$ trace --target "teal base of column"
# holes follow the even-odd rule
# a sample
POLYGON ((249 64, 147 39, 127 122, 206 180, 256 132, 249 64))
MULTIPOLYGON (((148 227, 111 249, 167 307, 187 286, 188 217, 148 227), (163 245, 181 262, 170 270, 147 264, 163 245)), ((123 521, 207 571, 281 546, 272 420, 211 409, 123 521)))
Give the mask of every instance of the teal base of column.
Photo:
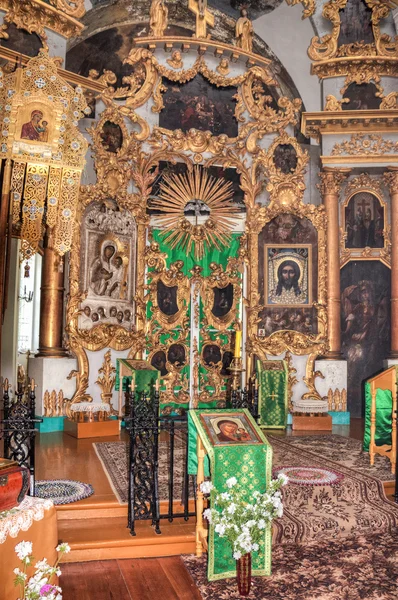
POLYGON ((349 425, 350 423, 350 412, 340 412, 330 411, 329 414, 332 418, 332 424, 335 425, 349 425))
POLYGON ((36 423, 35 428, 41 433, 48 433, 62 431, 64 430, 64 424, 65 416, 55 417, 46 417, 36 416, 36 418, 44 419, 42 423, 36 423))
MULTIPOLYGON (((326 414, 329 414, 332 418, 332 424, 335 425, 349 425, 350 423, 350 412, 330 411, 326 414)), ((289 412, 287 423, 288 425, 292 425, 292 416, 289 412)))

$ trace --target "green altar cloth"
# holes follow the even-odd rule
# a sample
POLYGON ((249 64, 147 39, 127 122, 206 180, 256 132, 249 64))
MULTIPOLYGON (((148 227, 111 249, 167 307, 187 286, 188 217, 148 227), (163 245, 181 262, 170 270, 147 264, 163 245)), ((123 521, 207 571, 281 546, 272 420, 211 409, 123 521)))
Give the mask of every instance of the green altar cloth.
POLYGON ((159 378, 159 371, 152 366, 149 362, 143 360, 133 359, 116 359, 116 373, 115 390, 120 392, 120 381, 122 381, 122 391, 126 391, 134 378, 135 388, 136 392, 139 393, 146 392, 147 394, 151 393, 156 382, 159 378))
MULTIPOLYGON (((213 484, 219 492, 227 491, 226 481, 232 476, 236 477, 242 492, 249 500, 253 492, 257 490, 264 494, 271 477, 272 459, 272 449, 263 433, 258 427, 247 409, 237 410, 190 410, 188 414, 188 434, 189 438, 188 455, 188 473, 197 475, 197 435, 199 435, 206 450, 208 459, 205 463, 205 475, 211 474, 211 479, 213 484), (201 419, 201 415, 221 415, 226 419, 238 413, 244 413, 255 431, 259 441, 255 443, 244 442, 227 445, 214 445, 212 440, 201 419)), ((232 555, 232 550, 227 540, 219 536, 214 530, 214 526, 209 525, 208 552, 208 563, 207 576, 209 581, 219 580, 236 576, 236 562, 232 555)), ((271 546, 272 528, 270 524, 264 531, 264 537, 257 552, 252 552, 252 573, 256 576, 271 575, 271 546)))
POLYGON ((288 407, 288 367, 286 361, 275 360, 262 362, 258 360, 256 364, 257 377, 259 384, 259 396, 258 400, 259 404, 258 410, 259 414, 259 425, 264 428, 285 429, 287 425, 288 407))
MULTIPOLYGON (((376 423, 375 440, 376 446, 391 445, 392 441, 392 395, 390 390, 382 390, 378 388, 376 390, 376 423)), ((370 383, 365 383, 365 428, 363 444, 363 451, 369 451, 370 439, 371 409, 371 388, 370 383)))

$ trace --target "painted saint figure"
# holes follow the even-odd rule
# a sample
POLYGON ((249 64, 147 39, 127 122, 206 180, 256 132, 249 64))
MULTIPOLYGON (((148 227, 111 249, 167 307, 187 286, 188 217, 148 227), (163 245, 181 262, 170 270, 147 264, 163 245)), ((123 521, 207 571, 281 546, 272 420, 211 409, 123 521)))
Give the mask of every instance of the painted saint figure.
POLYGON ((254 28, 252 23, 248 16, 247 10, 243 7, 241 10, 241 17, 237 20, 235 30, 235 34, 236 46, 241 49, 248 52, 252 52, 254 28))
POLYGON ((162 37, 167 27, 168 13, 168 9, 164 1, 165 0, 152 0, 150 11, 150 31, 149 35, 152 37, 162 37))
POLYGON ((301 288, 299 282, 301 273, 299 265, 293 260, 284 260, 279 266, 277 272, 277 284, 275 290, 271 290, 270 297, 272 303, 279 304, 298 304, 307 303, 308 299, 306 293, 301 288))
POLYGON ((111 266, 111 260, 115 253, 116 249, 112 243, 106 242, 103 245, 103 249, 100 256, 94 259, 91 268, 90 287, 96 295, 103 296, 105 295, 108 289, 110 280, 112 279, 113 273, 111 266))
POLYGON ((250 435, 243 427, 239 427, 237 423, 233 421, 225 419, 218 422, 217 424, 220 431, 217 435, 218 441, 225 442, 241 442, 250 441, 250 435))
POLYGON ((21 139, 26 139, 32 141, 47 141, 48 134, 47 129, 47 121, 44 121, 41 126, 40 123, 44 116, 42 110, 32 110, 31 117, 29 122, 22 125, 21 134, 21 139))

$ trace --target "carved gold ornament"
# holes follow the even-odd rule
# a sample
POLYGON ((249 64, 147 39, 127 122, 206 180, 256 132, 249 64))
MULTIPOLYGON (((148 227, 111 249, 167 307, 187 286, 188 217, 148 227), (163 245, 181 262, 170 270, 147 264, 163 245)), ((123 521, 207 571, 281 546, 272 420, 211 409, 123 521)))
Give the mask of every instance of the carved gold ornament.
POLYGON ((345 8, 347 4, 347 0, 331 0, 324 4, 322 12, 323 18, 331 22, 332 27, 332 31, 321 38, 317 36, 313 37, 308 52, 310 58, 315 61, 323 61, 337 57, 372 57, 381 56, 398 58, 397 38, 393 38, 387 34, 381 32, 380 26, 380 22, 388 16, 391 10, 391 5, 381 0, 365 0, 366 5, 372 10, 372 15, 371 19, 373 34, 375 42, 369 44, 359 41, 349 44, 338 46, 338 40, 341 26, 340 11, 345 8))
POLYGON ((287 4, 291 6, 294 6, 300 3, 303 4, 304 9, 303 12, 302 19, 304 19, 313 15, 315 11, 316 5, 316 4, 315 0, 287 0, 287 4))
POLYGON ((202 258, 206 249, 215 248, 220 250, 231 242, 231 232, 235 222, 233 216, 239 212, 232 201, 233 195, 232 182, 216 178, 210 175, 207 169, 196 166, 192 169, 182 174, 163 175, 158 199, 152 200, 152 207, 166 214, 155 217, 156 225, 163 228, 162 234, 163 240, 169 244, 171 248, 179 248, 188 255, 193 252, 196 260, 202 258), (188 219, 187 214, 194 214, 188 219))
POLYGON ((363 155, 367 156, 372 155, 382 155, 392 153, 398 153, 398 141, 385 140, 381 134, 353 134, 350 140, 346 140, 340 143, 336 143, 333 147, 331 154, 332 156, 347 155, 363 155))
POLYGON ((327 95, 326 97, 326 101, 324 109, 326 111, 330 111, 334 112, 337 111, 341 111, 343 110, 342 105, 344 103, 348 103, 349 99, 348 98, 344 98, 340 100, 338 100, 335 96, 331 95, 327 95))
POLYGON ((0 0, 0 9, 5 10, 4 23, 6 27, 12 23, 18 28, 38 35, 42 41, 45 49, 48 49, 45 28, 52 30, 65 38, 78 36, 84 28, 84 25, 77 20, 85 14, 84 0, 52 0, 48 3, 41 0, 0 0))
POLYGON ((87 143, 78 129, 78 122, 87 107, 81 87, 75 89, 59 76, 57 63, 43 49, 37 57, 30 59, 24 67, 18 67, 14 72, 5 74, 0 69, 0 102, 4 108, 4 116, 0 139, 0 156, 14 160, 11 183, 12 212, 14 231, 20 233, 22 239, 21 260, 28 259, 35 253, 42 238, 44 224, 49 227, 56 252, 61 256, 70 250, 77 207, 81 173, 84 166, 87 143))
POLYGON ((263 151, 258 152, 259 161, 264 168, 267 181, 266 188, 270 195, 271 204, 270 207, 275 203, 279 205, 287 207, 302 200, 305 188, 304 179, 305 168, 309 160, 308 152, 303 150, 297 142, 296 138, 290 137, 285 131, 274 139, 267 152, 263 151), (296 157, 296 166, 287 172, 283 172, 276 163, 275 154, 279 146, 284 148, 289 147, 293 149, 296 157))
POLYGON ((104 356, 103 364, 98 371, 98 377, 95 383, 100 387, 101 391, 101 398, 102 402, 110 405, 110 414, 117 414, 112 405, 112 393, 115 385, 116 379, 116 370, 111 361, 111 352, 109 349, 104 356))

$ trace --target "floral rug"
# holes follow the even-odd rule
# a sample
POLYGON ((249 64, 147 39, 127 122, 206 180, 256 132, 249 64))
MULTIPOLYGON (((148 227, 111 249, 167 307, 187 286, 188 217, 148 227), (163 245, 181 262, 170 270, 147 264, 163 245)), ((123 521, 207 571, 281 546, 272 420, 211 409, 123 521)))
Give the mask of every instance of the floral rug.
MULTIPOLYGON (((366 537, 361 535, 333 541, 304 545, 291 544, 274 546, 272 557, 272 576, 263 578, 253 578, 251 592, 248 598, 260 600, 392 600, 398 597, 398 535, 374 534, 366 537)), ((206 576, 206 555, 199 559, 190 555, 181 558, 204 600, 231 600, 240 598, 237 589, 236 579, 229 579, 216 582, 208 582, 206 576)))
POLYGON ((51 500, 56 505, 62 505, 72 503, 86 498, 94 494, 94 490, 92 485, 73 480, 61 479, 59 480, 43 480, 35 481, 35 497, 36 497, 46 500, 51 500))
POLYGON ((284 517, 274 522, 274 543, 306 543, 316 541, 322 542, 352 535, 368 535, 374 533, 391 533, 398 525, 398 504, 389 501, 385 494, 383 484, 380 480, 348 467, 342 463, 333 462, 320 451, 311 452, 301 447, 299 452, 296 443, 291 444, 292 437, 280 437, 268 436, 274 451, 273 461, 274 471, 286 465, 292 467, 326 469, 340 474, 344 477, 337 482, 314 485, 305 485, 289 484, 283 488, 284 508, 284 517))
MULTIPOLYGON (((101 442, 92 444, 105 472, 112 488, 120 504, 126 504, 128 500, 128 444, 124 442, 101 442)), ((179 433, 175 435, 174 458, 174 500, 181 500, 182 502, 185 466, 184 459, 185 440, 180 431, 179 433)), ((162 500, 167 500, 169 496, 168 488, 169 482, 169 444, 165 441, 160 441, 159 446, 159 498, 162 500)), ((191 497, 193 497, 193 485, 191 477, 190 479, 189 492, 191 497)))
POLYGON ((273 469, 273 477, 277 478, 281 473, 287 476, 289 480, 289 484, 304 485, 333 485, 341 481, 344 477, 342 474, 332 470, 324 468, 308 467, 280 466, 273 469))
MULTIPOLYGON (((395 475, 391 471, 391 464, 388 458, 376 454, 374 467, 370 465, 369 453, 362 451, 362 441, 334 434, 299 436, 291 436, 282 439, 288 440, 289 444, 299 450, 304 450, 315 453, 331 461, 345 466, 365 475, 369 475, 383 481, 391 481, 395 480, 395 475)), ((268 439, 272 444, 274 439, 280 439, 280 437, 267 434, 268 439)))

